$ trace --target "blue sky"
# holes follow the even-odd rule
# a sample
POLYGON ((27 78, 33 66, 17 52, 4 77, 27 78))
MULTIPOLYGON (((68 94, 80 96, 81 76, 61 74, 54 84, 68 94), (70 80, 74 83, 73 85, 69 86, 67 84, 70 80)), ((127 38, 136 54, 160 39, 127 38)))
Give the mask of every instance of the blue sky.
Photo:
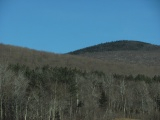
POLYGON ((0 0, 0 43, 9 44, 19 46, 26 47, 34 49, 58 53, 64 53, 89 46, 101 43, 119 40, 137 40, 151 43, 160 45, 160 0, 0 0))

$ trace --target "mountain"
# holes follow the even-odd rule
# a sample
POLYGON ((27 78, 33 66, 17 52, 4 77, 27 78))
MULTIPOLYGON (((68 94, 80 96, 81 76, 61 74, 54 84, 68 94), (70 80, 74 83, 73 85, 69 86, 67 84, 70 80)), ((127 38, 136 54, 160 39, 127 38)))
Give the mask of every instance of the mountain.
MULTIPOLYGON (((126 120, 159 120, 160 116, 160 67, 152 64, 149 65, 145 64, 144 57, 139 57, 142 63, 130 63, 128 58, 135 62, 135 56, 144 55, 150 63, 149 55, 153 57, 154 56, 158 58, 159 53, 153 46, 152 50, 129 50, 104 51, 89 53, 83 53, 84 56, 80 55, 57 54, 9 45, 0 44, 0 107, 0 120, 53 120, 118 120, 122 120, 123 117, 126 120), (105 58, 95 58, 100 54, 105 58), (124 58, 121 62, 115 59, 116 58, 120 59, 124 57, 127 61, 124 58), (90 54, 91 57, 86 56, 90 54), (113 57, 119 55, 119 56, 114 58, 113 57)), ((156 64, 159 64, 158 60, 156 64)))
POLYGON ((111 42, 103 43, 89 47, 88 47, 78 50, 71 52, 69 53, 72 54, 77 54, 75 55, 80 54, 89 53, 98 52, 113 51, 132 51, 130 50, 135 51, 149 51, 160 50, 160 46, 156 45, 155 45, 148 43, 137 41, 122 40, 120 41, 111 42))
MULTIPOLYGON (((34 68, 38 66, 41 67, 45 65, 49 65, 53 67, 64 67, 75 68, 88 71, 94 71, 99 70, 97 71, 102 71, 107 74, 112 74, 116 73, 121 74, 131 74, 135 75, 140 74, 144 74, 150 76, 159 75, 160 73, 160 67, 159 62, 160 57, 159 52, 154 52, 154 56, 157 58, 156 63, 154 57, 153 60, 147 59, 149 63, 152 61, 154 62, 154 66, 153 64, 148 67, 146 64, 139 64, 135 63, 135 58, 130 58, 130 55, 129 57, 131 51, 124 51, 129 53, 128 54, 123 51, 115 51, 117 52, 115 55, 114 51, 106 52, 102 52, 86 53, 82 55, 58 54, 41 51, 25 48, 9 45, 0 44, 0 64, 23 64, 28 66, 32 68, 34 68), (127 57, 136 64, 130 64, 130 62, 125 62, 123 59, 121 60, 118 59, 122 59, 118 56, 115 60, 114 56, 117 54, 118 55, 123 54, 124 58, 128 61, 127 57), (155 63, 156 64, 158 65, 156 67, 155 63)), ((146 51, 146 56, 149 57, 148 53, 146 51)), ((152 52, 151 54, 150 52, 151 56, 153 56, 152 52)), ((140 54, 140 52, 137 53, 140 54)), ((135 56, 134 53, 133 56, 135 56)))
POLYGON ((68 54, 83 56, 87 57, 92 58, 100 59, 104 61, 111 61, 115 63, 120 62, 130 64, 135 64, 151 66, 160 66, 160 46, 138 41, 133 41, 124 40, 120 41, 111 42, 100 44, 82 49, 71 52, 68 54))

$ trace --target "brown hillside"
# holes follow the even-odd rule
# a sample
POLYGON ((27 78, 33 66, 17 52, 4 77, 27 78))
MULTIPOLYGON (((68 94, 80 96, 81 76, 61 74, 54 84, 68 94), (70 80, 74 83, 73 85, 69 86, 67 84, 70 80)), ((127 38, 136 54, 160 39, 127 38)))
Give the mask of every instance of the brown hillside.
POLYGON ((148 66, 148 67, 153 66, 159 66, 160 68, 160 50, 156 50, 158 51, 108 51, 102 52, 86 53, 79 55, 82 56, 93 58, 100 59, 104 61, 120 62, 124 62, 128 64, 136 64, 148 66))
POLYGON ((0 44, 0 63, 3 64, 7 64, 12 63, 16 64, 16 63, 28 65, 32 67, 47 65, 47 64, 54 67, 55 66, 63 66, 75 68, 75 67, 80 69, 89 71, 96 70, 102 71, 108 74, 118 73, 119 74, 134 74, 132 75, 139 74, 143 74, 151 76, 158 75, 160 74, 160 66, 149 66, 149 67, 143 64, 139 64, 135 63, 132 64, 123 62, 124 61, 114 61, 111 59, 106 59, 105 61, 102 59, 97 59, 79 56, 71 55, 63 55, 51 53, 40 51, 32 50, 27 48, 23 48, 9 45, 6 45, 0 44))
POLYGON ((71 52, 70 54, 85 56, 87 57, 100 59, 102 60, 116 62, 124 62, 130 64, 135 64, 151 66, 160 66, 160 46, 147 43, 137 41, 133 41, 121 40, 123 41, 118 41, 106 43, 101 44, 89 47, 71 52))
MULTIPOLYGON (((143 66, 147 67, 141 71, 145 71, 147 69, 154 68, 156 69, 160 67, 160 46, 142 42, 137 41, 133 41, 121 40, 123 41, 118 41, 106 43, 100 44, 93 46, 85 48, 71 52, 68 54, 72 54, 90 58, 98 59, 104 61, 109 61, 114 63, 118 63, 125 64, 124 66, 128 65, 133 66, 139 66, 139 67, 143 66)), ((139 69, 138 67, 137 69, 139 69)), ((150 72, 152 72, 151 70, 150 72)))

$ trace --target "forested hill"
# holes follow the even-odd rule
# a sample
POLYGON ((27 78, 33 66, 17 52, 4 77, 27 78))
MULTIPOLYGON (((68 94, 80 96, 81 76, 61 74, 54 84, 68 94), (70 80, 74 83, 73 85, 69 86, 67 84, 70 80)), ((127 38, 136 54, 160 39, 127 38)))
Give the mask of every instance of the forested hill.
POLYGON ((159 64, 160 58, 160 52, 156 52, 148 54, 148 52, 144 54, 144 52, 140 53, 141 52, 135 53, 125 53, 124 55, 124 51, 121 52, 117 51, 118 53, 116 54, 112 52, 110 53, 104 54, 95 53, 87 55, 81 56, 82 55, 57 54, 41 51, 25 48, 9 45, 0 44, 0 64, 15 64, 26 65, 32 68, 37 67, 41 67, 45 65, 48 65, 52 67, 64 67, 75 68, 88 71, 93 71, 95 70, 102 71, 108 74, 112 74, 116 73, 121 74, 130 74, 132 73, 133 75, 142 74, 150 76, 159 75, 160 73, 160 62, 159 64), (143 54, 143 57, 140 56, 143 54), (138 56, 138 58, 136 57, 134 56, 138 56), (150 65, 148 68, 148 64, 150 65), (96 58, 101 58, 99 59, 96 58), (133 64, 130 63, 135 63, 133 64))
MULTIPOLYGON (((131 51, 131 59, 126 58, 130 53, 124 54, 125 51, 111 51, 110 61, 107 54, 107 60, 95 59, 92 57, 84 57, 80 55, 70 55, 66 54, 62 55, 28 49, 26 48, 0 44, 0 114, 0 120, 122 120, 122 118, 127 118, 124 120, 160 120, 160 66, 155 66, 152 65, 148 66, 142 63, 147 62, 142 60, 141 64, 130 64, 123 60, 123 62, 118 62, 114 57, 112 60, 112 55, 117 56, 115 52, 121 52, 124 58, 128 61, 135 61, 136 55, 139 56, 139 52, 133 54, 131 51)), ((155 55, 157 59, 156 65, 158 64, 160 60, 159 54, 156 50, 155 55)), ((152 60, 148 58, 149 54, 147 54, 143 57, 152 62, 152 60)), ((120 54, 119 53, 117 59, 121 59, 120 54)), ((154 62, 156 59, 151 56, 154 62)), ((152 51, 150 55, 155 54, 152 51)), ((95 52, 96 55, 98 52, 95 52)))
POLYGON ((81 54, 88 53, 99 52, 114 51, 151 51, 160 50, 160 46, 156 45, 155 45, 148 43, 137 41, 119 40, 121 41, 109 42, 103 43, 96 45, 88 47, 74 51, 69 53, 70 54, 81 54))

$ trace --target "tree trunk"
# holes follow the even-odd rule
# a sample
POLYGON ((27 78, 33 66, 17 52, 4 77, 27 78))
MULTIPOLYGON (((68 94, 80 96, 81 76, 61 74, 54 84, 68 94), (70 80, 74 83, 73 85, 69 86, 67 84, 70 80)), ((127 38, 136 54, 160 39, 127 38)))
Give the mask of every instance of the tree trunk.
POLYGON ((2 106, 3 104, 2 99, 2 95, 1 97, 1 120, 3 120, 3 107, 2 106))

